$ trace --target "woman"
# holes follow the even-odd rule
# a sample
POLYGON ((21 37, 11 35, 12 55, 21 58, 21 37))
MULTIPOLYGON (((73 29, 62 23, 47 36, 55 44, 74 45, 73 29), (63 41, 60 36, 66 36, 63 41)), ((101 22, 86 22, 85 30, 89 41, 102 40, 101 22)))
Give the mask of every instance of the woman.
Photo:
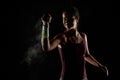
POLYGON ((88 48, 87 39, 87 35, 85 33, 81 32, 79 32, 77 28, 78 28, 79 18, 80 18, 78 9, 75 7, 70 7, 66 9, 65 9, 62 14, 63 24, 66 30, 65 31, 61 33, 56 35, 53 39, 49 40, 49 23, 50 23, 52 18, 50 14, 44 15, 41 19, 43 23, 42 30, 42 35, 41 42, 43 51, 50 51, 56 48, 58 48, 61 60, 62 68, 61 73, 60 80, 87 80, 86 67, 86 62, 88 62, 93 65, 102 69, 108 76, 108 72, 107 67, 98 62, 90 53, 88 48))

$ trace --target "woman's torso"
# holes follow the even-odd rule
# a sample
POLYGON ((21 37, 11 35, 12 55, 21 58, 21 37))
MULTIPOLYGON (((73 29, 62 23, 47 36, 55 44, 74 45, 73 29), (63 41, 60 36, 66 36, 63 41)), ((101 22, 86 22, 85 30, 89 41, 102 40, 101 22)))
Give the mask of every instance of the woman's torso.
POLYGON ((63 80, 79 80, 83 79, 86 75, 85 64, 84 55, 85 57, 85 52, 86 52, 84 44, 84 40, 83 40, 79 43, 74 43, 68 40, 66 43, 60 45, 61 47, 60 46, 59 51, 61 59, 62 65, 62 69, 61 76, 63 80))

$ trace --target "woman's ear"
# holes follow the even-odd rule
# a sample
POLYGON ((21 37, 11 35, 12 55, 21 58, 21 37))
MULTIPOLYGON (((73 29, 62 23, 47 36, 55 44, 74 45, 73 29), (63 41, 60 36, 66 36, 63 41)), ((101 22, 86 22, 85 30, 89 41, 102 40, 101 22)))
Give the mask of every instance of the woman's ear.
POLYGON ((76 17, 77 23, 79 22, 79 17, 76 17))

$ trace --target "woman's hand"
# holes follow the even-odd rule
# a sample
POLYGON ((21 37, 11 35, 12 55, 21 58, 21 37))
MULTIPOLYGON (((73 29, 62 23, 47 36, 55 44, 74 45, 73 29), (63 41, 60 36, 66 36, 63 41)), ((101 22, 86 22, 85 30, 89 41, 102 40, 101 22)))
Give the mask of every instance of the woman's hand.
POLYGON ((102 66, 99 67, 103 70, 103 73, 104 71, 107 77, 109 74, 107 67, 102 65, 102 66))
POLYGON ((48 12, 47 14, 43 14, 43 17, 42 15, 41 19, 43 23, 44 24, 52 22, 51 21, 52 17, 48 12))

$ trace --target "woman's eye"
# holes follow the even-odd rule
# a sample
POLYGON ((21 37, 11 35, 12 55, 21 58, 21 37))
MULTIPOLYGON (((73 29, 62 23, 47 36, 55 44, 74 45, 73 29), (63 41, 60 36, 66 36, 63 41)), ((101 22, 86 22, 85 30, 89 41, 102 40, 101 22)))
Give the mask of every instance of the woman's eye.
POLYGON ((67 19, 68 18, 63 19, 66 21, 67 19))

